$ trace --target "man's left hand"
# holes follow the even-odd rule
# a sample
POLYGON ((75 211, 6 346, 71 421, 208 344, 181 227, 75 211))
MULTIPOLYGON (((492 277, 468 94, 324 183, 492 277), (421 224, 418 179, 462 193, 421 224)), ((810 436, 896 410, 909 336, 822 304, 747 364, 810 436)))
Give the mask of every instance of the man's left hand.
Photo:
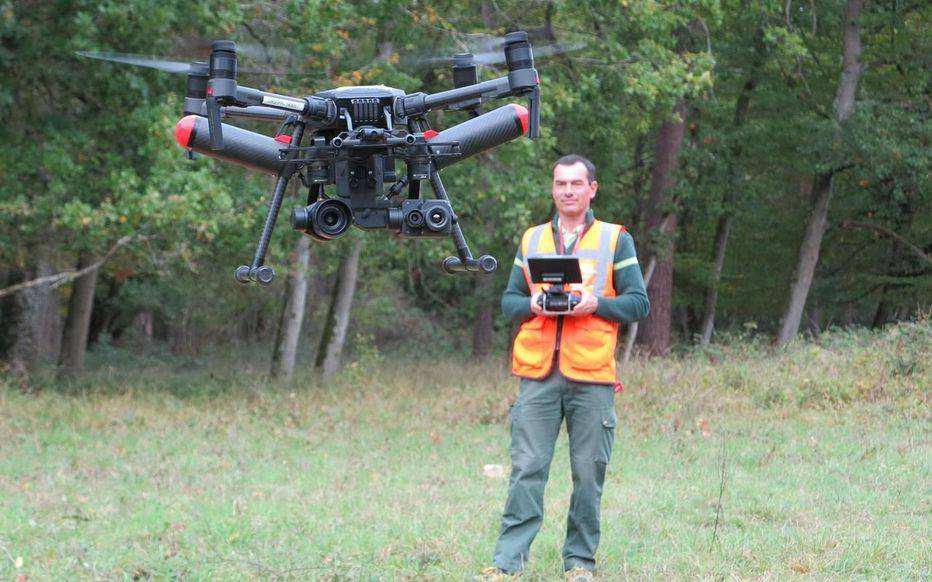
POLYGON ((583 290, 579 304, 571 311, 566 315, 573 316, 579 316, 590 315, 596 311, 598 304, 598 300, 596 296, 583 290))

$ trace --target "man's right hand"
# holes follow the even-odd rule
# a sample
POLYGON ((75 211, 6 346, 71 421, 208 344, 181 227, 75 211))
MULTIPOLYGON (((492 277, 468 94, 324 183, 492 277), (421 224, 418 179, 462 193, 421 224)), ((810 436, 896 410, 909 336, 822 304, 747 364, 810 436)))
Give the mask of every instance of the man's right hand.
POLYGON ((543 292, 539 292, 530 297, 530 309, 532 314, 536 316, 550 316, 550 314, 544 313, 542 307, 539 305, 538 300, 542 293, 543 292))

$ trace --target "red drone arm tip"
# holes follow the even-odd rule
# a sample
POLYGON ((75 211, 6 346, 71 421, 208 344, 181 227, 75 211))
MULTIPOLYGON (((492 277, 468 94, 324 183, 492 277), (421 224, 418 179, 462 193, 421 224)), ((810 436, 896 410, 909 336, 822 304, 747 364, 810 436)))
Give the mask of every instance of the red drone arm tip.
POLYGON ((514 108, 516 113, 519 117, 521 123, 522 129, 522 134, 527 134, 529 127, 529 112, 527 108, 523 106, 516 104, 509 104, 514 108))
POLYGON ((176 125, 174 134, 177 142, 184 148, 188 148, 192 137, 192 134, 196 125, 198 117, 194 115, 190 115, 180 119, 176 125))

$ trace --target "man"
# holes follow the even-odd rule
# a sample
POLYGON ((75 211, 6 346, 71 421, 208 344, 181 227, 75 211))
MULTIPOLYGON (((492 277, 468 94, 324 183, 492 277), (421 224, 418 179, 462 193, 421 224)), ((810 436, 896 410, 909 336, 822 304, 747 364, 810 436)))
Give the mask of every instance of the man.
POLYGON ((603 483, 613 444, 615 423, 614 388, 616 384, 615 351, 619 322, 641 320, 648 315, 649 303, 631 235, 621 226, 595 220, 590 205, 598 189, 593 163, 579 155, 560 157, 553 167, 552 195, 557 212, 552 222, 528 229, 523 236, 502 302, 503 313, 515 322, 522 322, 513 347, 512 372, 521 378, 519 396, 510 413, 512 468, 508 493, 492 568, 485 570, 480 580, 505 580, 519 575, 529 558, 529 548, 542 523, 544 491, 559 429, 565 417, 568 432, 573 485, 563 557, 567 581, 593 581, 594 557, 600 538, 600 504, 603 483), (525 257, 552 254, 577 255, 583 277, 580 303, 570 312, 560 316, 544 313, 536 301, 542 290, 531 282, 525 257))

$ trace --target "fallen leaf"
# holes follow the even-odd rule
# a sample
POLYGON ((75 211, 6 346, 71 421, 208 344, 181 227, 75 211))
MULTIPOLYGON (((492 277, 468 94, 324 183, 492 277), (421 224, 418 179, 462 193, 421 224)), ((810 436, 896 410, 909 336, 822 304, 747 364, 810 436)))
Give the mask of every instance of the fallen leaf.
POLYGON ((802 574, 806 574, 810 573, 811 569, 806 565, 796 562, 791 565, 791 569, 795 572, 802 574))

